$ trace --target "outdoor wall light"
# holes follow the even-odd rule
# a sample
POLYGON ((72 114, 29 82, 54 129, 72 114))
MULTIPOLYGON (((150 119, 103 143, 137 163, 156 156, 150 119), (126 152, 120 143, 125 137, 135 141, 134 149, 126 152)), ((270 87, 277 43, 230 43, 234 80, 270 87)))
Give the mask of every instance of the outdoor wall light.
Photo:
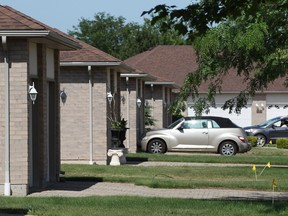
POLYGON ((32 86, 30 85, 29 84, 29 88, 28 92, 30 96, 30 98, 34 105, 34 103, 37 97, 37 93, 38 93, 34 86, 34 81, 32 86))
POLYGON ((125 100, 125 95, 124 97, 122 94, 121 99, 122 104, 125 104, 126 98, 125 100))
POLYGON ((255 105, 258 111, 266 109, 264 107, 264 104, 262 103, 259 105, 257 102, 256 105, 255 105))
POLYGON ((142 101, 140 100, 142 99, 138 98, 137 97, 136 104, 139 109, 141 106, 142 101))
POLYGON ((111 93, 112 92, 107 92, 107 97, 109 104, 110 105, 111 105, 113 97, 111 93))
POLYGON ((167 107, 167 102, 165 101, 163 101, 163 105, 166 110, 167 107))
POLYGON ((65 104, 67 99, 67 95, 64 88, 62 88, 64 89, 60 91, 60 97, 63 104, 65 104))

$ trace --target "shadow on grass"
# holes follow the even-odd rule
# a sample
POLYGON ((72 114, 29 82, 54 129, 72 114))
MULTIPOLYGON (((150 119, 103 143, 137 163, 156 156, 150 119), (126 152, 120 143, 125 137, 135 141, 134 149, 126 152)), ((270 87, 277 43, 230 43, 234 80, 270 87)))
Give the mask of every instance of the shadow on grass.
POLYGON ((2 216, 9 215, 13 216, 12 215, 22 216, 27 215, 29 210, 27 209, 15 208, 11 209, 13 208, 0 208, 0 215, 2 216))
POLYGON ((126 159, 127 163, 132 164, 139 164, 143 162, 147 162, 148 160, 148 158, 142 157, 135 157, 127 156, 126 159))
POLYGON ((31 193, 46 191, 82 191, 87 189, 91 187, 99 182, 103 182, 103 178, 93 177, 61 177, 61 181, 54 184, 46 188, 33 190, 34 189, 31 189, 31 193))

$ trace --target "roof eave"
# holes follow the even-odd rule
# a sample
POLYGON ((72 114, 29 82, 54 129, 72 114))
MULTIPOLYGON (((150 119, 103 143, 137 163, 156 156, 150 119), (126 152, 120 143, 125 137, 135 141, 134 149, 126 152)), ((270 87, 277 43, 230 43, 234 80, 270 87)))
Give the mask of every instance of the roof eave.
POLYGON ((177 83, 168 81, 147 81, 146 80, 145 85, 159 85, 172 86, 174 88, 180 88, 180 87, 177 83))
POLYGON ((117 62, 105 61, 98 61, 100 62, 94 61, 73 61, 75 62, 69 61, 61 61, 60 64, 60 66, 66 67, 69 66, 71 67, 76 66, 98 66, 115 67, 120 67, 121 70, 122 68, 121 72, 130 72, 134 70, 134 69, 130 67, 122 62, 118 61, 117 62))
POLYGON ((44 38, 58 43, 65 47, 63 50, 72 50, 81 48, 82 46, 80 45, 76 42, 64 37, 65 36, 60 35, 49 30, 0 30, 0 36, 13 37, 17 37, 36 38, 44 38))
POLYGON ((127 74, 123 73, 122 72, 121 77, 125 77, 138 78, 142 79, 146 81, 152 81, 157 79, 153 76, 149 74, 143 73, 131 73, 127 74))

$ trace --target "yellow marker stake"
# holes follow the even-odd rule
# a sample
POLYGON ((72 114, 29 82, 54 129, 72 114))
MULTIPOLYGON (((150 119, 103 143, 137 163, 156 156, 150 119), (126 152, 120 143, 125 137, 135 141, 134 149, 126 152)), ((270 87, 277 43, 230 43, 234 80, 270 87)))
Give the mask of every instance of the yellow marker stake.
POLYGON ((256 172, 255 173, 255 178, 257 182, 257 178, 256 167, 254 164, 252 167, 252 171, 256 172))
POLYGON ((269 169, 271 166, 270 162, 268 162, 259 175, 260 177, 261 175, 267 166, 269 169))

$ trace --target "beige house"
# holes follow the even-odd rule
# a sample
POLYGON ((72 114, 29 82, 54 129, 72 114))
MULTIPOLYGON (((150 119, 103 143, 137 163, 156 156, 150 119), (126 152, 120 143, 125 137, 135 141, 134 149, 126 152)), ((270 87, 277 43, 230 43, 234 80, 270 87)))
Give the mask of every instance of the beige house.
POLYGON ((122 113, 121 114, 123 118, 127 119, 127 128, 129 128, 126 133, 126 139, 124 143, 125 147, 128 148, 129 152, 134 153, 139 149, 141 138, 145 131, 145 121, 144 117, 145 101, 145 81, 154 81, 156 78, 148 74, 137 71, 134 72, 129 74, 121 74, 121 109, 122 113))
POLYGON ((145 81, 145 103, 152 107, 152 117, 156 120, 154 128, 164 128, 172 122, 172 117, 168 110, 169 106, 182 85, 187 74, 197 68, 196 60, 196 56, 192 46, 177 45, 161 45, 147 51, 126 59, 125 62, 135 68, 151 75, 157 78, 155 81, 145 81))
MULTIPOLYGON (((165 95, 164 84, 155 91, 156 84, 165 83, 163 79, 174 83, 181 87, 188 73, 195 71, 197 68, 196 54, 192 46, 180 46, 162 45, 127 59, 125 62, 135 68, 160 78, 155 82, 145 82, 146 86, 146 99, 153 107, 153 112, 157 122, 156 127, 165 127, 165 120, 169 123, 169 117, 165 119, 164 105, 167 105, 165 99, 169 101, 169 97, 165 95), (152 94, 158 96, 158 100, 152 96, 152 94)), ((223 106, 225 101, 238 95, 240 91, 245 90, 247 83, 243 82, 243 78, 237 75, 232 69, 227 76, 224 77, 221 94, 217 94, 215 99, 216 107, 211 107, 209 115, 228 117, 234 122, 242 127, 257 124, 263 121, 274 117, 287 115, 288 105, 287 101, 288 95, 287 88, 282 84, 285 82, 285 78, 276 80, 265 89, 258 93, 252 98, 248 102, 247 106, 241 110, 241 114, 231 113, 227 110, 224 111, 221 107, 223 106)), ((191 116, 195 115, 194 111, 192 98, 188 98, 187 103, 187 111, 186 115, 191 116)), ((200 95, 206 95, 208 86, 206 82, 200 86, 199 91, 200 95)), ((170 96, 170 101, 173 100, 173 93, 176 93, 175 88, 170 96)))
MULTIPOLYGON (((60 75, 61 89, 67 95, 67 99, 65 103, 61 104, 61 158, 63 161, 80 160, 89 162, 91 164, 107 164, 109 161, 107 154, 108 149, 112 148, 111 137, 111 129, 110 118, 112 113, 120 117, 123 113, 121 109, 121 82, 120 73, 130 74, 133 69, 118 59, 100 50, 81 41, 75 39, 83 48, 75 51, 65 51, 61 52, 61 73, 60 75), (108 98, 109 94, 113 97, 110 105, 108 98)), ((134 120, 131 117, 128 124, 133 125, 134 120)), ((134 129, 131 126, 131 131, 134 129)))
POLYGON ((0 116, 1 131, 0 146, 0 193, 7 196, 14 195, 26 195, 35 189, 39 189, 59 180, 60 166, 60 121, 59 88, 59 50, 73 50, 81 47, 80 45, 71 40, 63 33, 40 22, 7 6, 0 6, 0 35, 1 39, 0 52, 0 96, 1 100, 0 105, 2 114, 0 116), (38 92, 36 100, 32 102, 28 93, 35 93, 38 92))

